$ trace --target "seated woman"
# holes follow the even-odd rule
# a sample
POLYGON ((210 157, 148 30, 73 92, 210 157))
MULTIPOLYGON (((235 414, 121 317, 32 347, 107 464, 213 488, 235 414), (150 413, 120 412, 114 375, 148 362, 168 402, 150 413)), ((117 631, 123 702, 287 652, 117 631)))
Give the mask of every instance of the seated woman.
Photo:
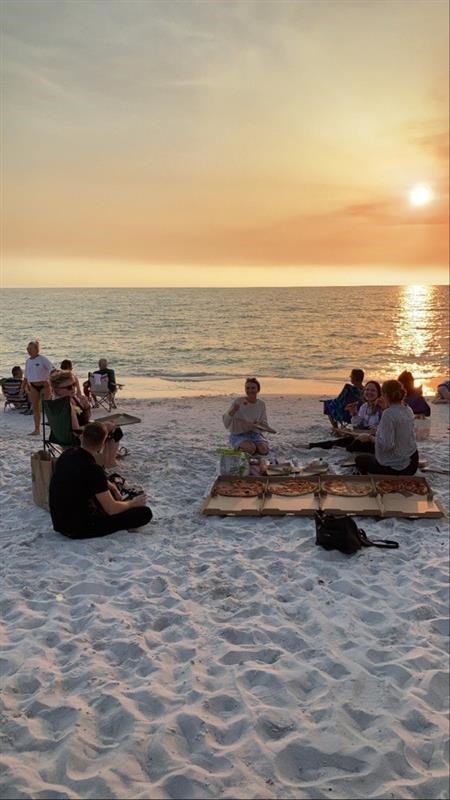
POLYGON ((360 405, 363 399, 363 389, 364 371, 361 369, 352 369, 350 376, 350 383, 346 383, 337 398, 323 401, 324 405, 323 413, 327 414, 334 429, 338 428, 338 423, 350 423, 351 416, 347 406, 356 402, 360 405))
POLYGON ((146 504, 146 494, 140 494, 128 500, 122 500, 117 488, 107 478, 104 471, 96 462, 96 456, 103 448, 108 438, 108 430, 103 423, 95 422, 86 425, 81 435, 80 446, 66 449, 56 461, 55 469, 50 483, 49 502, 53 526, 55 530, 72 539, 83 539, 103 536, 121 530, 134 530, 147 524, 152 518, 151 510, 146 504))
POLYGON ((374 454, 364 453, 358 453, 355 457, 356 467, 361 474, 412 475, 417 471, 418 463, 418 453, 414 430, 414 414, 410 407, 404 403, 405 390, 400 382, 395 380, 388 380, 382 384, 382 397, 386 406, 375 434, 371 439, 374 443, 374 454))
POLYGON ((230 443, 233 448, 241 450, 252 455, 257 454, 266 455, 269 450, 268 443, 259 430, 255 428, 255 424, 260 424, 264 427, 268 427, 265 403, 257 397, 260 390, 260 382, 255 378, 247 378, 245 385, 245 396, 238 397, 223 416, 223 421, 226 428, 230 430, 230 443))
POLYGON ((430 407, 423 395, 422 388, 421 386, 416 388, 414 378, 410 371, 405 370, 398 376, 398 380, 402 385, 406 392, 405 401, 411 408, 415 416, 421 418, 430 416, 431 412, 430 407))
POLYGON ((337 438, 308 444, 309 449, 317 447, 324 449, 330 449, 334 447, 344 447, 350 452, 374 452, 374 444, 369 433, 374 433, 380 421, 384 406, 381 397, 381 387, 377 381, 372 380, 367 382, 364 391, 364 403, 357 409, 357 403, 350 405, 349 411, 353 412, 351 418, 351 422, 356 434, 347 434, 337 438))
POLYGON ((450 403, 450 380, 441 383, 437 386, 436 391, 436 395, 432 402, 435 404, 440 403, 450 403))
MULTIPOLYGON (((79 443, 79 438, 85 425, 89 423, 91 415, 91 411, 88 403, 84 397, 80 399, 75 396, 76 384, 73 374, 70 370, 54 370, 50 375, 50 381, 53 399, 69 396, 70 400, 72 431, 74 435, 74 444, 79 443)), ((116 458, 119 445, 119 441, 123 438, 123 433, 121 429, 108 422, 106 424, 108 431, 108 438, 103 451, 103 456, 99 460, 106 467, 117 466, 116 458)))

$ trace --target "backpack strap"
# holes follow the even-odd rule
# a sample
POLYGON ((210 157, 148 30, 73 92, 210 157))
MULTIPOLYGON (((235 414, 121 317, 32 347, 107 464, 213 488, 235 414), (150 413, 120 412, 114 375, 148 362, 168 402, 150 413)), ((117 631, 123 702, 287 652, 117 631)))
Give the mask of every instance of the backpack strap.
POLYGON ((362 545, 367 547, 370 546, 374 546, 379 548, 394 549, 399 548, 399 543, 393 540, 384 539, 371 540, 368 538, 364 530, 359 528, 358 532, 360 536, 360 540, 362 545))

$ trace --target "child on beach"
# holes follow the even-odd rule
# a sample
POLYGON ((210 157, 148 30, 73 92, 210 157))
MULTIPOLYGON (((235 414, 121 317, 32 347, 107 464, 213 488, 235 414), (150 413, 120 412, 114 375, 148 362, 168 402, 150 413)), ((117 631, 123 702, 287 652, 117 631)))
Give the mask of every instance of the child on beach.
POLYGON ((265 402, 257 397, 261 387, 259 381, 255 378, 247 378, 245 385, 245 396, 237 398, 223 417, 224 426, 230 431, 230 445, 235 449, 241 450, 252 455, 256 454, 265 455, 269 452, 269 445, 257 426, 261 426, 262 430, 268 428, 265 402))

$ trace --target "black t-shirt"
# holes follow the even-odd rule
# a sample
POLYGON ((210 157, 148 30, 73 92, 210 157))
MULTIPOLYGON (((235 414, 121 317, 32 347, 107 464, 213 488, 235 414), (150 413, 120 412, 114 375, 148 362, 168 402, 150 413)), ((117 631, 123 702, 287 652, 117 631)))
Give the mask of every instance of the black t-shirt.
POLYGON ((78 532, 85 527, 91 515, 99 512, 99 507, 95 500, 95 495, 108 490, 107 478, 102 467, 96 464, 94 457, 82 447, 75 447, 66 449, 57 460, 54 473, 51 479, 49 493, 49 504, 54 529, 59 532, 66 533, 78 532))

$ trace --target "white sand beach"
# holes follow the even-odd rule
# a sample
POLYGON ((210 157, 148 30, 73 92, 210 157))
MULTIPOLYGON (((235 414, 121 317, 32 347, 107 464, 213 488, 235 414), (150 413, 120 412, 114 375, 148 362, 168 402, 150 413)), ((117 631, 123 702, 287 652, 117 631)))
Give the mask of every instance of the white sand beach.
MULTIPOLYGON (((31 419, 11 410, 0 414, 2 441, 1 498, 1 655, 0 798, 149 798, 200 799, 307 798, 448 798, 448 519, 356 519, 370 537, 397 539, 399 550, 365 549, 351 557, 315 546, 314 520, 294 517, 238 518, 204 517, 199 509, 218 468, 215 447, 228 443, 221 417, 231 398, 224 396, 120 400, 120 410, 142 417, 142 424, 126 427, 124 442, 131 454, 120 463, 119 472, 146 489, 155 519, 138 533, 120 532, 98 540, 72 541, 53 531, 49 515, 31 502, 30 455, 40 444, 28 435, 31 419)), ((266 395, 269 421, 279 433, 270 437, 273 457, 297 457, 300 463, 321 455, 339 472, 344 451, 302 451, 297 444, 326 436, 330 428, 317 395, 266 395)), ((448 405, 433 405, 431 438, 418 446, 430 467, 449 469, 448 405)), ((424 473, 448 509, 448 475, 424 473)))

